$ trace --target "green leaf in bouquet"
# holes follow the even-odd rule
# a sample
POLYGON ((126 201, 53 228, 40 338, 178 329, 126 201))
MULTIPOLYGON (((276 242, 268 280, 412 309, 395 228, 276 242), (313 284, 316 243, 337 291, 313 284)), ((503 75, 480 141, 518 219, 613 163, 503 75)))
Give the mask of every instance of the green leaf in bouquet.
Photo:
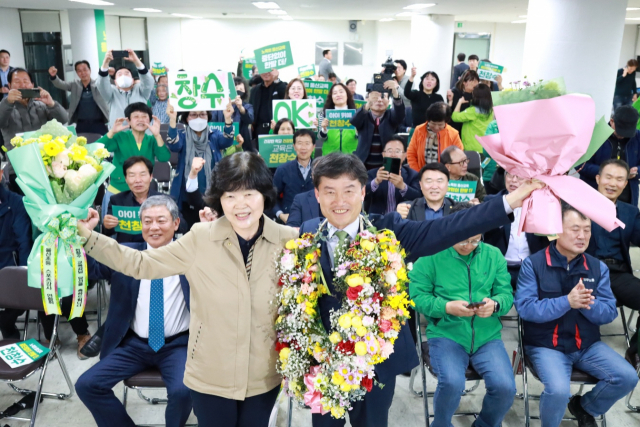
POLYGON ((573 166, 574 168, 590 159, 595 153, 610 136, 613 132, 613 130, 608 124, 604 117, 601 117, 595 125, 590 142, 589 146, 587 150, 573 166))

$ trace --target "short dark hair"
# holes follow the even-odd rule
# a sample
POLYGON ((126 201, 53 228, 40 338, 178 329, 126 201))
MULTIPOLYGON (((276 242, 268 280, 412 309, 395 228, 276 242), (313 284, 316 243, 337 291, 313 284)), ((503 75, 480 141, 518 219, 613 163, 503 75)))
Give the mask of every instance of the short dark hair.
POLYGON ((352 82, 358 83, 357 82, 356 80, 351 78, 352 79, 348 79, 345 83, 346 86, 347 84, 347 86, 352 82))
POLYGON ((329 79, 333 78, 337 78, 337 75, 336 74, 332 72, 333 73, 328 73, 328 77, 329 79))
POLYGON ((627 66, 634 67, 638 68, 638 61, 635 59, 631 59, 627 62, 627 66))
POLYGON ((429 163, 422 167, 420 171, 418 173, 418 180, 421 180, 423 176, 426 171, 437 171, 445 175, 446 175, 448 181, 450 178, 450 174, 448 170, 444 165, 443 163, 437 162, 432 162, 434 163, 429 163))
MULTIPOLYGON (((186 125, 187 125, 188 122, 187 119, 190 113, 190 111, 185 111, 180 114, 179 121, 180 122, 186 125)), ((207 115, 207 122, 211 122, 212 120, 212 115, 211 111, 206 111, 207 115)))
POLYGON ((448 122, 451 116, 451 107, 447 103, 443 102, 436 102, 428 107, 426 114, 426 120, 429 122, 448 122))
POLYGON ((323 57, 327 55, 331 50, 332 49, 327 49, 323 50, 322 55, 323 53, 323 57))
POLYGON ((479 59, 478 55, 474 54, 470 55, 469 54, 468 60, 471 61, 469 60, 474 60, 479 61, 479 59))
POLYGON ((316 145, 316 133, 306 128, 296 130, 293 136, 293 141, 294 145, 295 145, 297 138, 301 136, 308 136, 312 139, 312 144, 316 145))
POLYGON ((465 61, 466 57, 466 54, 464 53, 459 53, 457 56, 458 61, 461 62, 465 61))
POLYGON ((472 208, 475 206, 471 203, 467 202, 459 202, 454 204, 451 208, 449 213, 452 214, 468 209, 472 208))
POLYGON ((78 60, 74 65, 74 69, 77 73, 77 67, 82 64, 85 64, 88 68, 90 71, 91 69, 90 63, 86 60, 78 60))
POLYGON ((0 54, 5 53, 10 56, 11 56, 9 51, 8 51, 4 49, 0 49, 0 54))
POLYGON ((493 109, 492 92, 490 87, 483 83, 479 83, 474 89, 472 93, 472 97, 471 104, 478 108, 479 112, 482 114, 490 115, 493 109))
POLYGON ((31 83, 34 83, 35 81, 31 72, 23 68, 17 67, 19 68, 14 68, 9 74, 7 78, 8 83, 11 84, 12 82, 13 77, 16 73, 23 72, 27 74, 29 76, 31 83))
POLYGON ((405 61, 401 59, 397 59, 393 61, 396 63, 400 64, 406 71, 407 69, 407 65, 406 61, 405 61))
POLYGON ((153 113, 151 108, 145 103, 141 102, 136 102, 131 104, 130 104, 125 108, 124 112, 126 119, 130 119, 132 114, 135 112, 142 112, 148 114, 150 121, 151 121, 153 117, 153 113))
POLYGON ((602 175, 602 173, 605 167, 611 165, 615 165, 627 171, 627 178, 628 178, 630 174, 630 170, 629 166, 627 162, 623 160, 613 158, 615 159, 608 159, 601 163, 599 167, 598 175, 602 175))
POLYGON ((403 135, 397 134, 395 134, 391 136, 389 140, 388 140, 382 144, 382 150, 384 151, 386 147, 386 146, 389 142, 396 141, 401 142, 401 143, 405 152, 407 148, 407 144, 406 139, 403 135))
POLYGON ((333 152, 314 161, 313 174, 313 183, 315 188, 318 189, 322 177, 326 177, 331 179, 335 179, 345 175, 352 179, 358 180, 362 186, 366 185, 368 178, 368 173, 362 161, 356 156, 352 154, 347 154, 340 152, 333 152))
POLYGON ((203 198, 204 202, 221 216, 224 214, 220 200, 224 193, 241 190, 255 190, 261 193, 264 199, 264 213, 269 212, 275 205, 277 194, 272 179, 272 175, 266 163, 260 155, 252 152, 244 151, 227 156, 218 161, 212 171, 211 180, 203 198))
POLYGON ((127 159, 123 164, 123 172, 126 177, 127 170, 137 163, 144 163, 148 170, 151 175, 153 172, 153 165, 149 159, 143 156, 132 156, 127 159))
POLYGON ((458 147, 454 145, 452 145, 443 150, 440 156, 440 160, 444 165, 452 163, 451 162, 451 153, 456 150, 464 151, 458 147))
POLYGON ((293 121, 287 118, 282 118, 275 124, 273 134, 277 136, 281 126, 286 122, 290 123, 290 124, 295 135, 296 130, 293 121))
POLYGON ((439 77, 435 71, 427 71, 420 77, 419 90, 421 93, 424 89, 423 84, 423 80, 428 76, 433 76, 436 80, 436 85, 433 89, 432 93, 434 93, 434 94, 438 92, 440 87, 440 82, 439 77))
POLYGON ((474 70, 468 69, 462 75, 458 81, 455 86, 458 90, 458 91, 463 92, 464 88, 464 83, 468 82, 469 81, 474 81, 474 80, 479 82, 480 80, 478 73, 474 70))
POLYGON ((564 221, 565 214, 572 211, 577 213, 581 219, 585 220, 588 219, 586 216, 571 205, 567 203, 563 200, 561 200, 561 210, 562 218, 564 221))

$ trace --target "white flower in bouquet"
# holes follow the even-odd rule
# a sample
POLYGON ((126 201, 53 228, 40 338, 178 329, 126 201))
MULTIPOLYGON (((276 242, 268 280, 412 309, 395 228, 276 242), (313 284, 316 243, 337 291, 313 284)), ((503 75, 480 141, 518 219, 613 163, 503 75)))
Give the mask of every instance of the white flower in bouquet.
POLYGON ((67 168, 70 164, 69 152, 66 150, 56 155, 53 162, 58 162, 62 164, 67 168))
POLYGON ((65 177, 66 173, 68 172, 67 167, 63 162, 58 160, 54 160, 51 165, 51 170, 48 170, 49 174, 56 178, 61 178, 65 177))
POLYGON ((78 171, 72 170, 68 170, 64 176, 65 183, 64 190, 72 199, 74 199, 84 192, 96 179, 98 174, 95 168, 88 164, 84 164, 78 171))

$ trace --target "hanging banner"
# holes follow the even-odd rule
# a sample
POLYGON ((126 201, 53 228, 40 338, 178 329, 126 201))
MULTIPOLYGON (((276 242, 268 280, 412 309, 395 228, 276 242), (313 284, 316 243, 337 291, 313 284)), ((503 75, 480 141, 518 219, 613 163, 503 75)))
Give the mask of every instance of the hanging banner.
POLYGON ((195 111, 224 110, 229 102, 229 98, 234 99, 236 95, 235 85, 233 83, 233 76, 229 73, 220 71, 210 72, 191 72, 181 71, 177 72, 169 71, 169 101, 176 111, 195 111))
POLYGON ((95 23, 96 29, 97 45, 98 51, 98 63, 102 64, 108 50, 107 47, 107 39, 105 17, 104 10, 94 10, 95 23))
POLYGON ((293 145, 293 135, 261 135, 259 138, 259 152, 262 157, 270 168, 275 168, 289 161, 296 159, 296 154, 293 145))
POLYGON ((288 118, 293 122, 296 129, 303 128, 311 128, 315 126, 312 120, 317 119, 316 112, 316 102, 312 99, 304 99, 300 100, 272 100, 273 121, 277 122, 284 118, 288 118))
POLYGON ((323 109, 329 92, 333 84, 334 83, 329 82, 303 81, 306 91, 308 99, 316 99, 316 105, 319 110, 323 109))

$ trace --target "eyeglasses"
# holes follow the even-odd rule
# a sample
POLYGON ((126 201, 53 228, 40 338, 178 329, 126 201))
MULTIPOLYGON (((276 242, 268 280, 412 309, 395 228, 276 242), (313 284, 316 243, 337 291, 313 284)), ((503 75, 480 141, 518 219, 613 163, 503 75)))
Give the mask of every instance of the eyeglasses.
POLYGON ((400 155, 404 153, 404 151, 400 149, 392 150, 391 149, 383 151, 384 154, 395 155, 400 155))
POLYGON ((463 165, 469 164, 470 160, 467 158, 458 162, 452 162, 448 164, 454 165, 465 166, 463 165))
POLYGON ((193 113, 189 113, 189 118, 203 118, 207 119, 208 118, 208 114, 206 112, 202 112, 198 113, 192 112, 193 113))
POLYGON ((475 247, 477 247, 481 241, 483 239, 478 239, 476 240, 470 240, 459 243, 459 244, 461 247, 465 247, 470 244, 475 247))

